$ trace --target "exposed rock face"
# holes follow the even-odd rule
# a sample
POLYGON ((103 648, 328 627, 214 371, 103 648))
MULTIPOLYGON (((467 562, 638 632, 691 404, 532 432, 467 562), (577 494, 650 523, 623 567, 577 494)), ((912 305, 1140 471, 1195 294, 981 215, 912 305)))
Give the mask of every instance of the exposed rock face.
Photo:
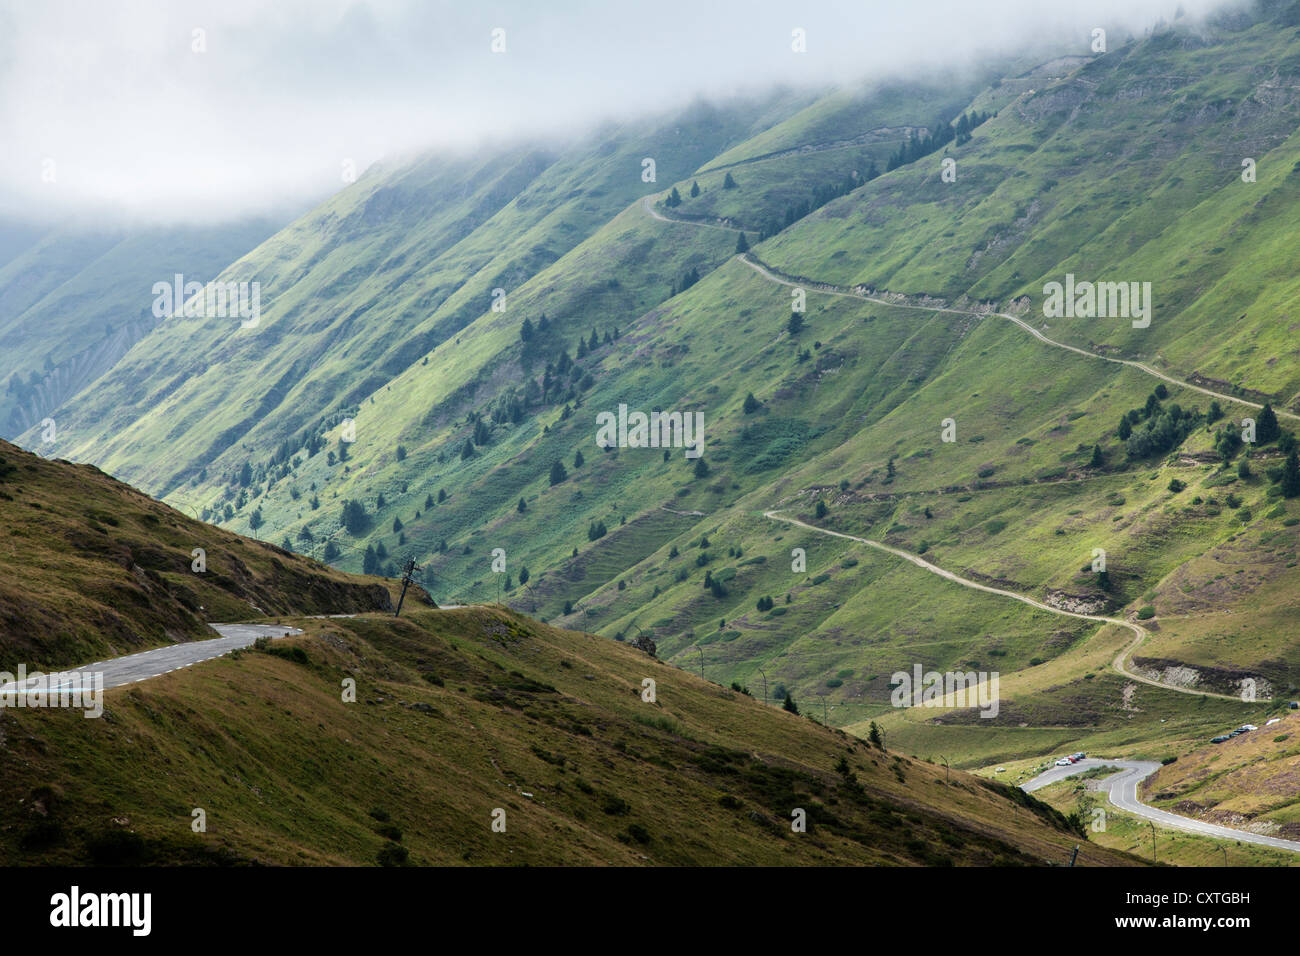
POLYGON ((1256 672, 1189 664, 1176 660, 1134 656, 1130 662, 1136 674, 1171 686, 1190 687, 1233 696, 1253 693, 1255 700, 1265 700, 1274 697, 1274 683, 1264 675, 1256 672))
POLYGON ((1075 613, 1092 614, 1100 614, 1106 610, 1108 603, 1107 598, 1094 595, 1076 595, 1057 589, 1047 589, 1043 602, 1055 608, 1075 613))
POLYGON ((632 644, 653 658, 656 657, 656 653, 657 647, 654 641, 645 635, 640 635, 632 644))
POLYGON ((112 367, 136 343, 152 331, 156 323, 146 318, 125 321, 103 339, 58 364, 33 386, 23 387, 10 412, 8 421, 0 424, 0 437, 12 438, 37 425, 48 414, 55 411, 59 405, 112 367))

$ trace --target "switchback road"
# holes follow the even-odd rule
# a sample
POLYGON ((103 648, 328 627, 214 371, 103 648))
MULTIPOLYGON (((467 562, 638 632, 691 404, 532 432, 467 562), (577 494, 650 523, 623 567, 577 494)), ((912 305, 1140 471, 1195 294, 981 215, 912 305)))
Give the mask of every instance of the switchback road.
POLYGON ((1300 842, 1256 834, 1251 832, 1196 820, 1151 807, 1137 799, 1138 784, 1161 768, 1157 762, 1087 758, 1067 767, 1054 766, 1021 786, 1022 791, 1032 792, 1050 784, 1094 768, 1111 766, 1121 768, 1120 772, 1099 781, 1101 788, 1106 791, 1112 804, 1121 810, 1163 826, 1210 837, 1245 842, 1300 853, 1300 842))

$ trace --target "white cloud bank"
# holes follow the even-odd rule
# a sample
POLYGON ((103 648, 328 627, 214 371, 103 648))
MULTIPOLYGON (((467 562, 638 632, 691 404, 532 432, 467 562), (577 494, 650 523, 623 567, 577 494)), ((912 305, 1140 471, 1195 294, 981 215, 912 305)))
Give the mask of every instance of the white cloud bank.
POLYGON ((828 83, 891 75, 922 75, 992 53, 1016 53, 1050 38, 1086 51, 1093 26, 1140 33, 1160 17, 1198 16, 1218 5, 1208 0, 918 0, 795 0, 659 0, 655 3, 438 0, 229 0, 167 3, 162 0, 8 0, 0 4, 0 213, 45 218, 112 214, 167 221, 207 221, 253 213, 339 189, 345 159, 360 169, 384 155, 414 148, 461 145, 483 138, 524 135, 669 108, 701 94, 714 97, 781 84, 828 83), (807 53, 791 51, 791 30, 806 30, 807 53), (492 53, 492 29, 505 29, 506 53, 492 53), (197 30, 202 30, 206 52, 195 52, 197 30))

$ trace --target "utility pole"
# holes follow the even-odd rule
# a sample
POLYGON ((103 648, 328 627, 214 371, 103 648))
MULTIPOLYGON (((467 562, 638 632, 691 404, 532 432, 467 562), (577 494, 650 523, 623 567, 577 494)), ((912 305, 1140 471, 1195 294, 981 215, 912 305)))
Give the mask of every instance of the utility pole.
POLYGON ((1075 864, 1079 850, 1079 846, 1077 843, 1074 847, 1074 849, 1069 866, 1073 867, 1075 864))
POLYGON ((1151 826, 1153 842, 1153 863, 1156 862, 1157 857, 1156 844, 1156 833, 1153 821, 1149 821, 1149 825, 1151 826))
POLYGON ((413 582, 413 574, 420 569, 415 563, 413 558, 408 558, 407 562, 403 570, 402 585, 402 589, 399 599, 398 605, 395 613, 395 617, 399 616, 408 586, 413 582))

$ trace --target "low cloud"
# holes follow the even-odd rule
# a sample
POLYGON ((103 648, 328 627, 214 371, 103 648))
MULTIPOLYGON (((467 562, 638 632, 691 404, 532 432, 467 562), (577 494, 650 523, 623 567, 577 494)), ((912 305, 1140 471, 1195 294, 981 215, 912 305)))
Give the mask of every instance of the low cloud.
POLYGON ((1205 0, 1104 0, 1052 4, 1037 0, 924 0, 918 3, 663 0, 654 4, 322 0, 200 2, 49 0, 0 8, 0 212, 37 218, 126 216, 155 221, 212 221, 296 204, 340 188, 345 161, 360 169, 386 155, 426 148, 461 147, 492 138, 540 135, 672 108, 700 95, 719 98, 781 84, 824 85, 891 76, 924 77, 992 55, 1022 55, 1053 42, 1087 53, 1092 27, 1105 26, 1116 41, 1180 10, 1196 18, 1218 5, 1205 0), (793 29, 806 30, 807 53, 791 52, 793 29), (506 53, 491 52, 493 29, 504 28, 506 53))

